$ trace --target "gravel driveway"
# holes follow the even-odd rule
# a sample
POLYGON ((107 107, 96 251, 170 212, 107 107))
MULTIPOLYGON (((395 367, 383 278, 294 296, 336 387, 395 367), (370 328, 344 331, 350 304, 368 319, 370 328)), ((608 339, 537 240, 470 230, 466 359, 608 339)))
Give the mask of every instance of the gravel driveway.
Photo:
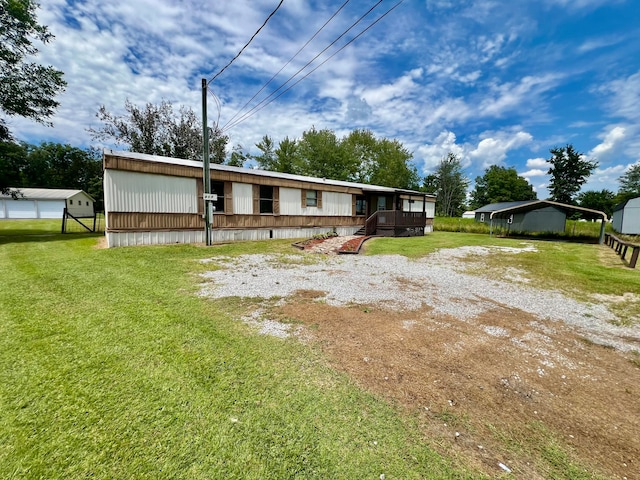
POLYGON ((443 249, 418 260, 411 260, 399 255, 359 256, 246 255, 234 258, 216 257, 206 260, 223 268, 203 274, 206 280, 200 295, 218 298, 235 296, 260 298, 287 297, 300 290, 324 291, 324 297, 319 297, 330 305, 363 304, 376 304, 392 309, 417 309, 429 305, 435 312, 463 319, 470 319, 497 305, 522 310, 543 319, 561 322, 574 327, 584 336, 595 343, 612 346, 623 351, 636 350, 640 348, 640 327, 620 327, 609 323, 616 318, 604 304, 579 302, 555 291, 537 289, 526 285, 526 280, 517 276, 517 271, 507 279, 498 281, 464 273, 465 263, 459 260, 468 255, 476 256, 503 253, 515 254, 536 249, 532 245, 524 244, 522 248, 488 247, 464 247, 453 249, 443 249))

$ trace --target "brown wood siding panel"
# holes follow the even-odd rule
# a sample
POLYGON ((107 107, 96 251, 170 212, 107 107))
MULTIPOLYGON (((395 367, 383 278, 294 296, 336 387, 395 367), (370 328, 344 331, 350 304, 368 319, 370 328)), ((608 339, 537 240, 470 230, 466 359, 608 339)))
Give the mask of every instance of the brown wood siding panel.
POLYGON ((179 165, 152 162, 144 160, 140 160, 113 156, 106 154, 104 156, 104 168, 144 173, 193 178, 202 178, 202 168, 179 165))
POLYGON ((357 198, 356 195, 352 195, 352 216, 356 217, 356 202, 357 198))
POLYGON ((280 214, 279 195, 280 192, 279 187, 274 187, 273 190, 273 211, 274 215, 278 215, 280 214))
POLYGON ((327 185, 305 181, 286 179, 275 177, 263 177, 255 174, 234 172, 218 171, 212 170, 211 175, 212 179, 220 181, 226 181, 278 187, 283 187, 296 188, 306 190, 310 190, 329 191, 341 193, 350 193, 363 194, 360 188, 341 186, 327 185))
POLYGON ((260 189, 259 185, 254 184, 252 187, 253 212, 256 213, 260 213, 260 189))
POLYGON ((197 208, 198 214, 203 215, 204 213, 204 201, 203 197, 204 193, 204 185, 203 180, 201 177, 197 182, 196 184, 197 188, 197 208))
POLYGON ((297 216, 249 215, 237 215, 228 217, 216 215, 214 218, 214 228, 241 228, 245 229, 264 228, 297 228, 320 227, 347 226, 362 226, 364 222, 363 218, 345 217, 334 216, 330 217, 326 216, 297 216))
POLYGON ((317 191, 317 208, 321 209, 322 207, 322 191, 317 191))
POLYGON ((233 200, 232 183, 228 182, 224 182, 224 213, 227 215, 233 215, 233 200))
POLYGON ((151 231, 174 230, 195 230, 204 228, 204 221, 201 215, 197 214, 181 214, 159 213, 131 213, 109 212, 108 217, 109 226, 108 231, 151 231))

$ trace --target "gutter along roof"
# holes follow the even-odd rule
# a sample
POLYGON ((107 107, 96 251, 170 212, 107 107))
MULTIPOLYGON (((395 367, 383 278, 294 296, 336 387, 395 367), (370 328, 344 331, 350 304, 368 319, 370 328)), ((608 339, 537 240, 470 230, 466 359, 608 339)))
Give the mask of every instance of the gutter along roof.
MULTIPOLYGON (((391 193, 398 193, 433 198, 435 199, 435 195, 417 191, 367 184, 291 174, 258 169, 245 168, 211 163, 210 166, 211 171, 231 172, 303 182, 314 183, 333 186, 357 188, 368 192, 391 193)), ((117 151, 109 149, 104 149, 104 155, 151 162, 175 165, 179 165, 201 169, 203 169, 203 163, 199 161, 181 159, 130 152, 117 151)))

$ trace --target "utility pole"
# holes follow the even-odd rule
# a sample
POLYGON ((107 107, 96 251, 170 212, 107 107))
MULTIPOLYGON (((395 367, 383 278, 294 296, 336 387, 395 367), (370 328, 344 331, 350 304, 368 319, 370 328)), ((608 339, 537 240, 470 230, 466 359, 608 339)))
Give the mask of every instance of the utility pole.
POLYGON ((211 246, 211 229, 212 217, 210 196, 211 192, 209 140, 209 131, 207 121, 207 79, 202 78, 202 114, 203 136, 203 178, 204 194, 203 199, 204 203, 205 237, 206 246, 211 246))

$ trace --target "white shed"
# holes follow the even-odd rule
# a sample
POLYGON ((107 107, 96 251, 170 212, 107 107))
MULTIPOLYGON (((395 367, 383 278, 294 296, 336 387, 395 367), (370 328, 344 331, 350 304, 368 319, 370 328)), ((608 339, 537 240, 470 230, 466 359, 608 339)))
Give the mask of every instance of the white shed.
POLYGON ((94 199, 82 190, 60 189, 22 188, 14 188, 10 190, 19 192, 17 199, 9 195, 0 195, 0 219, 62 219, 66 207, 68 213, 78 218, 94 217, 94 199))
POLYGON ((626 201, 619 204, 614 208, 612 218, 612 225, 614 230, 619 233, 633 235, 640 235, 640 196, 626 201))

